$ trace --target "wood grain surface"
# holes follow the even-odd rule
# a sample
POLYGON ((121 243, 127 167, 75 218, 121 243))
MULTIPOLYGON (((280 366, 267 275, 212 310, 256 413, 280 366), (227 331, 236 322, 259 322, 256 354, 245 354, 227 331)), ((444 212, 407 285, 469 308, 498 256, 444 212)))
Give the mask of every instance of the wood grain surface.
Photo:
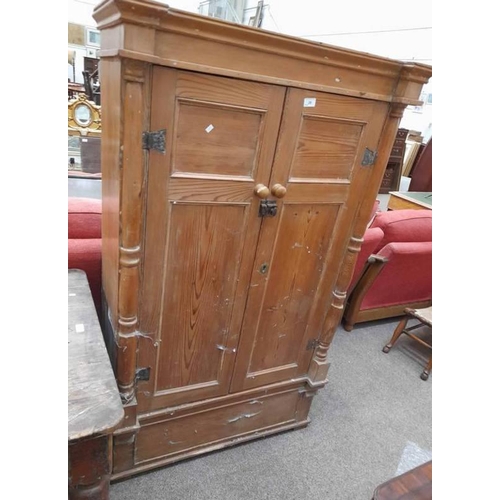
POLYGON ((123 418, 124 414, 115 379, 105 346, 85 272, 71 268, 68 272, 68 429, 68 440, 72 441, 104 433, 111 433, 123 418))
POLYGON ((68 272, 68 499, 73 500, 87 499, 104 500, 109 499, 109 488, 111 468, 110 459, 110 435, 123 419, 124 413, 118 390, 100 327, 86 275, 83 271, 71 268, 68 272))
POLYGON ((138 396, 138 407, 152 409, 222 395, 228 392, 238 346, 239 336, 253 261, 262 219, 258 217, 259 200, 253 193, 256 184, 269 182, 285 91, 281 88, 159 68, 155 68, 153 75, 153 99, 160 104, 152 109, 152 128, 167 129, 167 155, 151 152, 150 158, 145 239, 144 282, 148 292, 141 301, 140 323, 142 331, 151 338, 140 339, 140 365, 151 367, 151 379, 142 383, 138 396), (181 144, 185 133, 196 134, 196 152, 188 153, 189 148, 181 144), (196 108, 203 109, 204 122, 199 126, 200 112, 193 113, 186 101, 196 102, 196 108), (223 139, 227 147, 219 149, 215 144, 223 139), (174 165, 191 165, 182 172, 174 165), (238 127, 231 125, 238 118, 238 127), (223 136, 214 143, 218 133, 223 136), (258 128, 253 118, 258 117, 258 128), (230 139, 237 132, 238 138, 230 139))
POLYGON ((270 185, 279 183, 287 189, 285 197, 277 200, 278 216, 263 220, 248 297, 236 364, 231 387, 232 392, 305 375, 314 351, 307 348, 309 342, 318 337, 322 321, 329 306, 328 300, 348 242, 350 227, 361 199, 362 187, 370 171, 361 167, 361 159, 366 147, 375 150, 387 109, 385 104, 290 88, 287 93, 270 185), (304 106, 306 100, 315 99, 314 107, 304 106), (337 128, 337 135, 330 135, 332 125, 337 128), (339 130, 347 131, 345 139, 339 135, 339 130), (261 270, 263 265, 268 267, 264 274, 261 270))
POLYGON ((232 362, 234 356, 230 351, 235 348, 227 345, 232 308, 237 283, 238 267, 232 259, 242 253, 243 236, 242 231, 245 221, 245 206, 187 205, 177 204, 172 207, 169 225, 175 232, 171 232, 168 244, 165 288, 169 292, 164 296, 162 321, 165 326, 159 349, 156 391, 160 391, 206 383, 220 384, 220 377, 224 370, 224 363, 232 362))

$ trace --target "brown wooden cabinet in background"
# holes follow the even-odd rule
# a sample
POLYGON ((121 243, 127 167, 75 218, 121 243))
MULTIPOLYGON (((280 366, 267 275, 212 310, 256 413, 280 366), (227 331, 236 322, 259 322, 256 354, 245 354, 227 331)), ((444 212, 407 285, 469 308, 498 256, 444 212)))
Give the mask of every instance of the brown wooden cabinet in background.
POLYGON ((101 31, 100 73, 102 89, 103 284, 109 345, 126 414, 122 427, 113 434, 113 480, 236 443, 306 425, 313 394, 327 382, 327 351, 340 320, 348 286, 362 238, 405 105, 416 103, 422 86, 430 76, 429 66, 406 64, 195 15, 147 1, 109 0, 99 5, 93 14, 101 31))
POLYGON ((380 194, 386 194, 392 191, 399 191, 399 186, 400 184, 406 146, 406 139, 410 130, 400 128, 397 132, 394 142, 384 174, 379 191, 380 194))

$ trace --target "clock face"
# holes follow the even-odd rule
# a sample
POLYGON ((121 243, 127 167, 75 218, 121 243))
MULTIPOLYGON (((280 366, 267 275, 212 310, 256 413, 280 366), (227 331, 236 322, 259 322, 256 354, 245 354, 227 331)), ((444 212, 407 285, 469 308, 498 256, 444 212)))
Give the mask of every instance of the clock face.
POLYGON ((77 123, 82 126, 86 126, 90 124, 91 120, 91 111, 89 107, 83 104, 79 104, 79 105, 75 107, 74 115, 77 123))

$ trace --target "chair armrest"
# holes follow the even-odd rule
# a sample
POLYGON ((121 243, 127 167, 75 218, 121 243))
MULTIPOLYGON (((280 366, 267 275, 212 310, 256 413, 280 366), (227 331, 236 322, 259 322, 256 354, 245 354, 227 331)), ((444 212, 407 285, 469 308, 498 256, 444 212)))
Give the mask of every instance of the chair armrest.
MULTIPOLYGON (((379 263, 380 264, 385 264, 387 261, 388 263, 388 258, 381 256, 380 256, 376 254, 371 254, 367 260, 368 263, 373 264, 379 263)), ((365 272, 363 272, 362 277, 364 273, 365 272)))
POLYGON ((366 263, 362 273, 347 299, 347 302, 344 314, 344 327, 347 331, 351 331, 356 322, 356 318, 365 295, 386 264, 389 260, 388 258, 380 256, 376 254, 371 254, 366 263))

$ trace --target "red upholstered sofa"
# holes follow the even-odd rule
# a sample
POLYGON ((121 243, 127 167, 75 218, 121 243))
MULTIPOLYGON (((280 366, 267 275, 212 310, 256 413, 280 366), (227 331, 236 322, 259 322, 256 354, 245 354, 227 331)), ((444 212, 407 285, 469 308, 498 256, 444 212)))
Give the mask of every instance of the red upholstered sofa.
POLYGON ((85 198, 68 198, 68 269, 82 269, 87 275, 91 291, 98 313, 101 309, 101 226, 102 205, 101 200, 85 198))
POLYGON ((348 292, 348 296, 343 317, 344 329, 351 331, 356 323, 403 315, 405 307, 421 308, 431 305, 432 297, 432 210, 395 210, 386 212, 378 212, 366 232, 348 292))

